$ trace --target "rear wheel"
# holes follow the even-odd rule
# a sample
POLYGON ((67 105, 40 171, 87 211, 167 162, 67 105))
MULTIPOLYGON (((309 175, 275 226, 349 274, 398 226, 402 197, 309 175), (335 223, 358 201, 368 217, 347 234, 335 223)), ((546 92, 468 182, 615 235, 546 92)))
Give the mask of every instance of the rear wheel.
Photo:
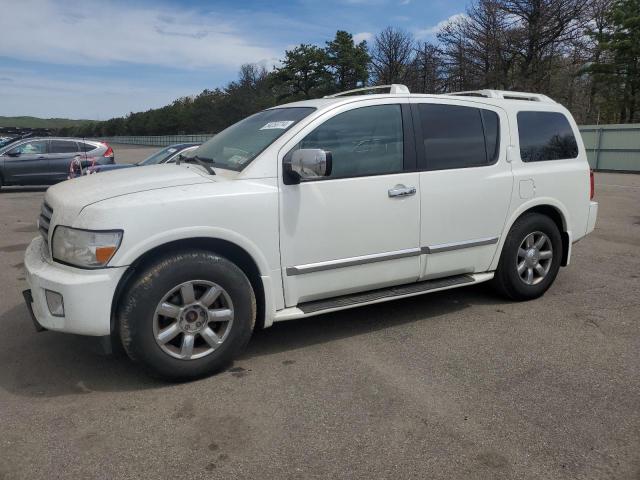
POLYGON ((494 284, 499 292, 514 300, 529 300, 539 297, 544 294, 554 281, 558 273, 563 253, 561 235, 557 226, 553 220, 544 215, 536 213, 530 213, 522 216, 513 225, 504 244, 496 273, 494 279, 494 284))
POLYGON ((119 310, 119 322, 122 344, 128 355, 158 376, 172 380, 187 380, 212 374, 226 367, 239 353, 249 340, 255 323, 256 311, 255 297, 249 281, 241 269, 225 258, 207 251, 191 251, 168 255, 144 269, 130 286, 119 310))

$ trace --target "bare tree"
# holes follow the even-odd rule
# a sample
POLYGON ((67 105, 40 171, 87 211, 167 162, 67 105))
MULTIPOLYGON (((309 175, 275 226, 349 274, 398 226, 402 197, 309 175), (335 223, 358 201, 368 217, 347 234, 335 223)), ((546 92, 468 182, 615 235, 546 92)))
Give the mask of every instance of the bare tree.
POLYGON ((412 78, 410 84, 411 91, 418 93, 440 93, 444 91, 445 83, 443 68, 444 67, 441 50, 436 46, 428 42, 422 42, 417 46, 414 57, 412 78))
POLYGON ((414 48, 414 41, 411 35, 403 30, 387 27, 375 37, 371 54, 371 66, 374 83, 379 84, 405 83, 410 75, 410 67, 413 60, 414 48))
POLYGON ((516 87, 527 90, 540 91, 548 91, 554 59, 563 54, 567 53, 566 49, 572 41, 583 34, 586 22, 585 14, 587 3, 583 0, 500 0, 502 10, 508 14, 511 20, 511 27, 516 34, 513 38, 512 51, 516 56, 518 64, 516 87))

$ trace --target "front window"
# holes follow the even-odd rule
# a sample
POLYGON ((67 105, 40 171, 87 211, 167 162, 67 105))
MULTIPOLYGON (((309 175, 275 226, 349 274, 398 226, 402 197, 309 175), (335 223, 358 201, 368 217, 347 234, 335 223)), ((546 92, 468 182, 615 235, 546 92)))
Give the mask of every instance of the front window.
POLYGON ((12 154, 28 155, 31 154, 47 154, 47 141, 39 140, 34 141, 30 141, 22 144, 12 149, 9 153, 12 154))
POLYGON ((285 132, 315 110, 311 107, 292 107, 290 108, 277 108, 263 111, 253 115, 229 127, 203 144, 189 156, 197 156, 201 159, 213 161, 213 167, 237 171, 244 169, 253 159, 285 132))

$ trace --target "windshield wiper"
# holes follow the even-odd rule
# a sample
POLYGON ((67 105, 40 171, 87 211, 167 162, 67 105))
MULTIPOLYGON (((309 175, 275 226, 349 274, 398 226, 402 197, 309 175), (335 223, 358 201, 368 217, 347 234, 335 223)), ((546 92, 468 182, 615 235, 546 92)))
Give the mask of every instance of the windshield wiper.
POLYGON ((214 160, 209 158, 200 157, 196 155, 188 157, 183 157, 181 154, 176 161, 176 165, 179 165, 183 161, 188 162, 193 160, 196 163, 204 168, 208 173, 212 175, 216 175, 215 171, 210 166, 215 164, 214 160))

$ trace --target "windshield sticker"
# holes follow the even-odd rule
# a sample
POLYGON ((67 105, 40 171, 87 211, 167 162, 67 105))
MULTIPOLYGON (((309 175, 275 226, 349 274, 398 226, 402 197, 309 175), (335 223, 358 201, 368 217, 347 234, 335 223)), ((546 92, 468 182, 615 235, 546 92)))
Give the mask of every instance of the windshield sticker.
POLYGON ((173 153, 177 151, 177 149, 175 148, 170 148, 169 150, 168 148, 168 153, 173 153))
POLYGON ((286 129, 294 123, 296 123, 293 121, 276 121, 272 122, 269 122, 262 127, 261 126, 260 130, 277 129, 286 129))
POLYGON ((228 159, 228 162, 235 165, 239 165, 246 161, 247 159, 247 157, 241 155, 235 154, 237 155, 234 155, 228 159))

